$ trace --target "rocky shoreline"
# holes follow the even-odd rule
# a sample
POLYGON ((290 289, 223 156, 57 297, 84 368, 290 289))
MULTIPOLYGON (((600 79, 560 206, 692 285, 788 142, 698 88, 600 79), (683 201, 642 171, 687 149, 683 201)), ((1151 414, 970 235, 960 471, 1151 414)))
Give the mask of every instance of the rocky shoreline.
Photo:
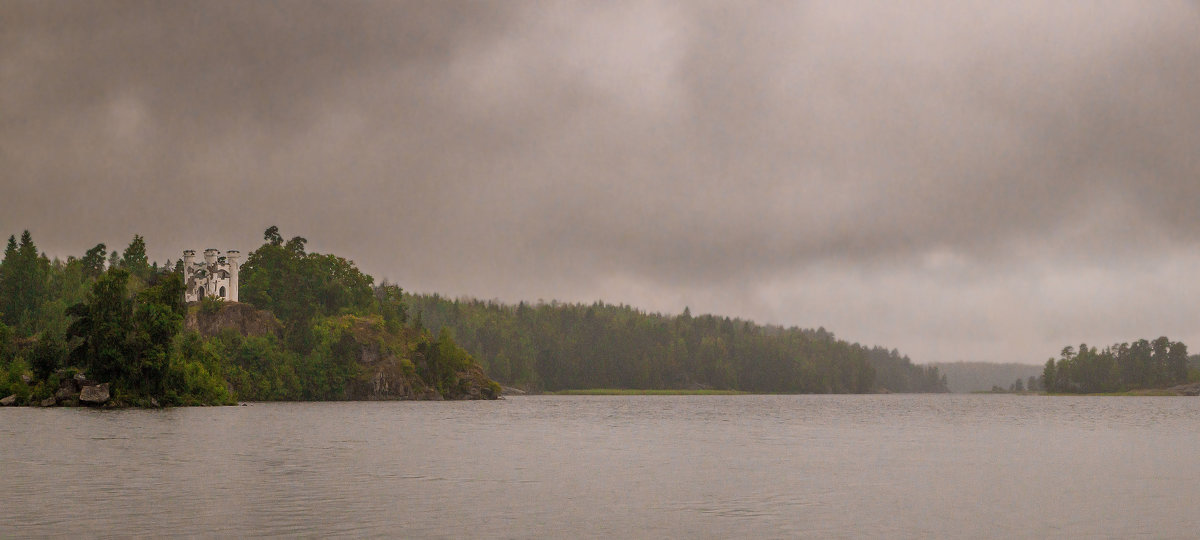
POLYGON ((59 387, 54 395, 40 400, 35 400, 30 396, 24 404, 15 393, 0 399, 0 406, 17 406, 21 405, 42 407, 67 406, 112 407, 119 406, 112 401, 112 395, 109 382, 102 383, 86 378, 83 374, 77 373, 72 374, 59 372, 60 380, 59 387))

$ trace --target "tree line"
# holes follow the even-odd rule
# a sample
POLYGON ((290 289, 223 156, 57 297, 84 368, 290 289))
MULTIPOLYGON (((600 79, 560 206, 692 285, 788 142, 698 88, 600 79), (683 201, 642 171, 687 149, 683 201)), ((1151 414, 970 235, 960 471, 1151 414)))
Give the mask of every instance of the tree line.
POLYGON ((1050 358, 1045 364, 1040 383, 1047 391, 1063 393, 1099 393, 1124 391, 1147 388, 1164 388, 1189 382, 1189 358, 1187 346, 1180 342, 1174 342, 1165 336, 1151 341, 1143 339, 1128 343, 1120 343, 1100 349, 1082 343, 1077 350, 1071 346, 1063 348, 1058 359, 1050 358))
POLYGON ((821 327, 816 330, 759 325, 749 321, 711 315, 692 316, 688 309, 678 316, 644 312, 624 305, 549 302, 508 304, 472 299, 449 299, 436 295, 410 295, 408 304, 421 324, 435 330, 451 328, 456 340, 481 363, 492 378, 505 384, 545 391, 597 388, 660 389, 712 388, 760 392, 799 393, 946 392, 946 380, 936 367, 918 366, 897 351, 845 342, 821 327))

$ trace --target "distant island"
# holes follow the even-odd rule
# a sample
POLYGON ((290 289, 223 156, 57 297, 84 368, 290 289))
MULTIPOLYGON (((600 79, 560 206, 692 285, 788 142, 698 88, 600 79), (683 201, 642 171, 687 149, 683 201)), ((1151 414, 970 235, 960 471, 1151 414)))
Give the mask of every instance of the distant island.
POLYGON ((506 384, 514 392, 589 391, 593 393, 820 393, 947 392, 946 378, 934 367, 916 365, 898 351, 846 342, 827 331, 762 325, 729 317, 650 314, 625 305, 549 303, 507 305, 496 302, 407 294, 398 285, 376 282, 343 257, 306 251, 306 238, 284 239, 276 226, 264 231, 264 243, 239 266, 237 251, 205 250, 203 262, 193 262, 195 251, 162 265, 148 260, 144 238, 136 235, 125 250, 108 252, 104 243, 64 262, 39 253, 29 232, 10 238, 0 268, 0 405, 59 405, 154 406, 233 404, 238 401, 399 399, 496 399, 506 384))
POLYGON ((1039 384, 1048 392, 1077 394, 1124 393, 1142 390, 1169 390, 1169 393, 1196 395, 1200 390, 1200 371, 1194 365, 1195 359, 1189 357, 1187 346, 1180 342, 1175 342, 1164 336, 1151 341, 1143 339, 1130 343, 1119 343, 1102 349, 1081 344, 1077 350, 1070 345, 1062 349, 1058 359, 1050 358, 1046 361, 1039 384))
POLYGON ((1081 344, 1077 350, 1074 346, 1063 347, 1058 358, 1050 358, 1041 366, 1010 363, 960 362, 935 364, 946 373, 952 391, 982 393, 1128 395, 1200 395, 1200 356, 1189 356, 1187 345, 1162 337, 1153 340, 1145 339, 1099 348, 1081 344))

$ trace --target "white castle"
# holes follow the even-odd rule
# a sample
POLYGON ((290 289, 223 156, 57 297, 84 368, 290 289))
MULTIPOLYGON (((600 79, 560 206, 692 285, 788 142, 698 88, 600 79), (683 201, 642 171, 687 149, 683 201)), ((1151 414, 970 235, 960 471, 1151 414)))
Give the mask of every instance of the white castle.
POLYGON ((240 252, 232 250, 227 251, 225 256, 221 256, 218 249, 205 249, 203 261, 195 262, 195 250, 184 250, 183 265, 185 288, 185 302, 196 302, 206 297, 214 296, 227 301, 238 302, 238 265, 237 260, 240 256, 240 252))

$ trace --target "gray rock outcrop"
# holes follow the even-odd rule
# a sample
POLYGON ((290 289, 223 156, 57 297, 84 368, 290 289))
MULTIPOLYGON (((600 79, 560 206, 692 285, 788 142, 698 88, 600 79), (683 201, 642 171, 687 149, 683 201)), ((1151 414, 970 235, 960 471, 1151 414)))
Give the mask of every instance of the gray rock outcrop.
POLYGON ((103 384, 87 386, 82 389, 79 398, 80 402, 92 405, 101 405, 107 402, 110 398, 109 383, 103 383, 103 384))
POLYGON ((1200 396, 1200 383, 1193 383, 1189 384, 1179 385, 1168 389, 1177 395, 1190 396, 1200 396))
POLYGON ((17 397, 15 394, 6 397, 0 400, 0 406, 10 406, 15 405, 17 397))
POLYGON ((233 330, 245 336, 262 336, 272 334, 278 335, 282 329, 282 325, 270 311, 259 310, 249 304, 234 302, 222 302, 220 310, 214 313, 206 313, 198 307, 189 306, 184 325, 186 330, 199 332, 203 337, 212 337, 227 329, 233 330))
POLYGON ((66 401, 70 401, 76 399, 78 394, 76 392, 71 386, 64 386, 59 389, 54 396, 57 401, 61 402, 66 401))
POLYGON ((74 384, 77 389, 81 389, 86 386, 95 385, 99 383, 88 379, 81 373, 76 373, 72 378, 74 384))

